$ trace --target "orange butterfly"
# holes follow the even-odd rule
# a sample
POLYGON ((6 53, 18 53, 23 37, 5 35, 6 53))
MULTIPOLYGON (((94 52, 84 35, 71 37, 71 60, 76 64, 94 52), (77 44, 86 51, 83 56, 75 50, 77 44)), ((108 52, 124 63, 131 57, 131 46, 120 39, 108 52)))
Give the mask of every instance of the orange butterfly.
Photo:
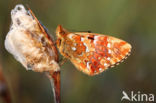
POLYGON ((126 59, 129 54, 130 56, 131 47, 132 46, 128 43, 122 40, 111 36, 94 33, 82 32, 70 32, 66 30, 60 25, 59 25, 56 30, 57 40, 57 46, 61 54, 66 58, 70 59, 70 60, 78 69, 86 74, 91 75, 95 75, 100 73, 109 68, 115 66, 113 65, 117 65, 125 59, 126 59))

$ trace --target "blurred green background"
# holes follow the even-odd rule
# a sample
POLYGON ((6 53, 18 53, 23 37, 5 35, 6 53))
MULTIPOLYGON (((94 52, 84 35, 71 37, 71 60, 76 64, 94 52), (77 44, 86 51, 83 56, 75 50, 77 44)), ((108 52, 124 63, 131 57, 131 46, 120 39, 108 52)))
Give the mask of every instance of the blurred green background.
MULTIPOLYGON (((121 99, 123 90, 130 94, 131 91, 145 93, 152 93, 156 95, 156 69, 155 65, 156 59, 156 1, 154 0, 0 0, 0 64, 2 67, 4 75, 8 84, 12 99, 14 103, 53 103, 53 92, 52 94, 49 81, 44 74, 32 72, 33 71, 26 71, 24 67, 18 62, 14 59, 12 55, 7 52, 4 47, 4 43, 5 37, 8 31, 11 22, 10 13, 11 9, 13 9, 15 5, 19 3, 28 4, 33 11, 37 17, 49 30, 52 35, 55 35, 55 29, 58 24, 62 24, 65 28, 71 31, 85 31, 90 30, 93 32, 111 35, 122 39, 128 42, 133 46, 131 55, 125 62, 94 77, 90 77, 77 70, 69 61, 64 64, 61 68, 61 99, 62 103, 121 103, 121 99)), ((1 98, 0 99, 0 103, 5 103, 1 98)))

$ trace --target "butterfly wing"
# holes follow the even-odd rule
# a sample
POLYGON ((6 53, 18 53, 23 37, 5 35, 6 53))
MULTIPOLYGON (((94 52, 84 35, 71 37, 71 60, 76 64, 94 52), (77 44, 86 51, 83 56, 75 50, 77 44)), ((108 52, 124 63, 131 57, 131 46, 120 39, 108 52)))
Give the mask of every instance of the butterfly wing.
POLYGON ((70 45, 66 47, 70 49, 68 52, 67 52, 69 56, 72 63, 81 71, 89 75, 93 75, 98 74, 109 68, 114 66, 114 65, 118 64, 128 57, 127 56, 130 54, 131 49, 131 45, 128 43, 122 40, 118 39, 117 38, 105 35, 90 33, 70 33, 67 35, 68 41, 67 39, 66 45, 70 45), (70 54, 69 52, 70 50, 70 54))

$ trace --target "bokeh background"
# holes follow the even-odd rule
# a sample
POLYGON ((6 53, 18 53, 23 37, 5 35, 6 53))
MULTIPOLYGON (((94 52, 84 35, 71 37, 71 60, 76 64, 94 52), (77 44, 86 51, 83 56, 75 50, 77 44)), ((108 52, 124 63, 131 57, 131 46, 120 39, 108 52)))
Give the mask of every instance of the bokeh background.
MULTIPOLYGON (((129 95, 131 91, 145 93, 152 93, 156 95, 156 66, 155 68, 156 60, 156 0, 0 0, 0 66, 2 70, 8 86, 11 96, 13 103, 53 103, 53 92, 52 94, 49 81, 44 74, 32 72, 33 71, 26 71, 24 67, 14 59, 12 55, 7 52, 4 47, 4 42, 6 34, 9 30, 10 22, 11 22, 10 13, 11 9, 13 9, 16 4, 20 3, 24 4, 28 4, 35 14, 40 21, 48 28, 50 33, 55 37, 55 29, 58 24, 62 24, 65 28, 71 31, 90 31, 98 33, 106 34, 120 38, 132 44, 133 49, 131 55, 125 62, 94 77, 90 77, 77 70, 69 61, 64 64, 61 68, 61 99, 62 103, 121 103, 122 92, 124 89, 129 95)), ((1 97, 0 99, 0 103, 5 103, 1 97)), ((128 101, 122 101, 124 103, 128 101)))

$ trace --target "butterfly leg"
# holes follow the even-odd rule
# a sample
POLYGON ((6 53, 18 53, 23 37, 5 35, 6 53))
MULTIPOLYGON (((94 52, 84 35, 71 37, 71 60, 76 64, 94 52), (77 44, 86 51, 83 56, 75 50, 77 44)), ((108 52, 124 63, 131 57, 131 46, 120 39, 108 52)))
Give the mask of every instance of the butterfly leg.
POLYGON ((59 65, 62 66, 68 59, 64 57, 60 60, 59 65))

